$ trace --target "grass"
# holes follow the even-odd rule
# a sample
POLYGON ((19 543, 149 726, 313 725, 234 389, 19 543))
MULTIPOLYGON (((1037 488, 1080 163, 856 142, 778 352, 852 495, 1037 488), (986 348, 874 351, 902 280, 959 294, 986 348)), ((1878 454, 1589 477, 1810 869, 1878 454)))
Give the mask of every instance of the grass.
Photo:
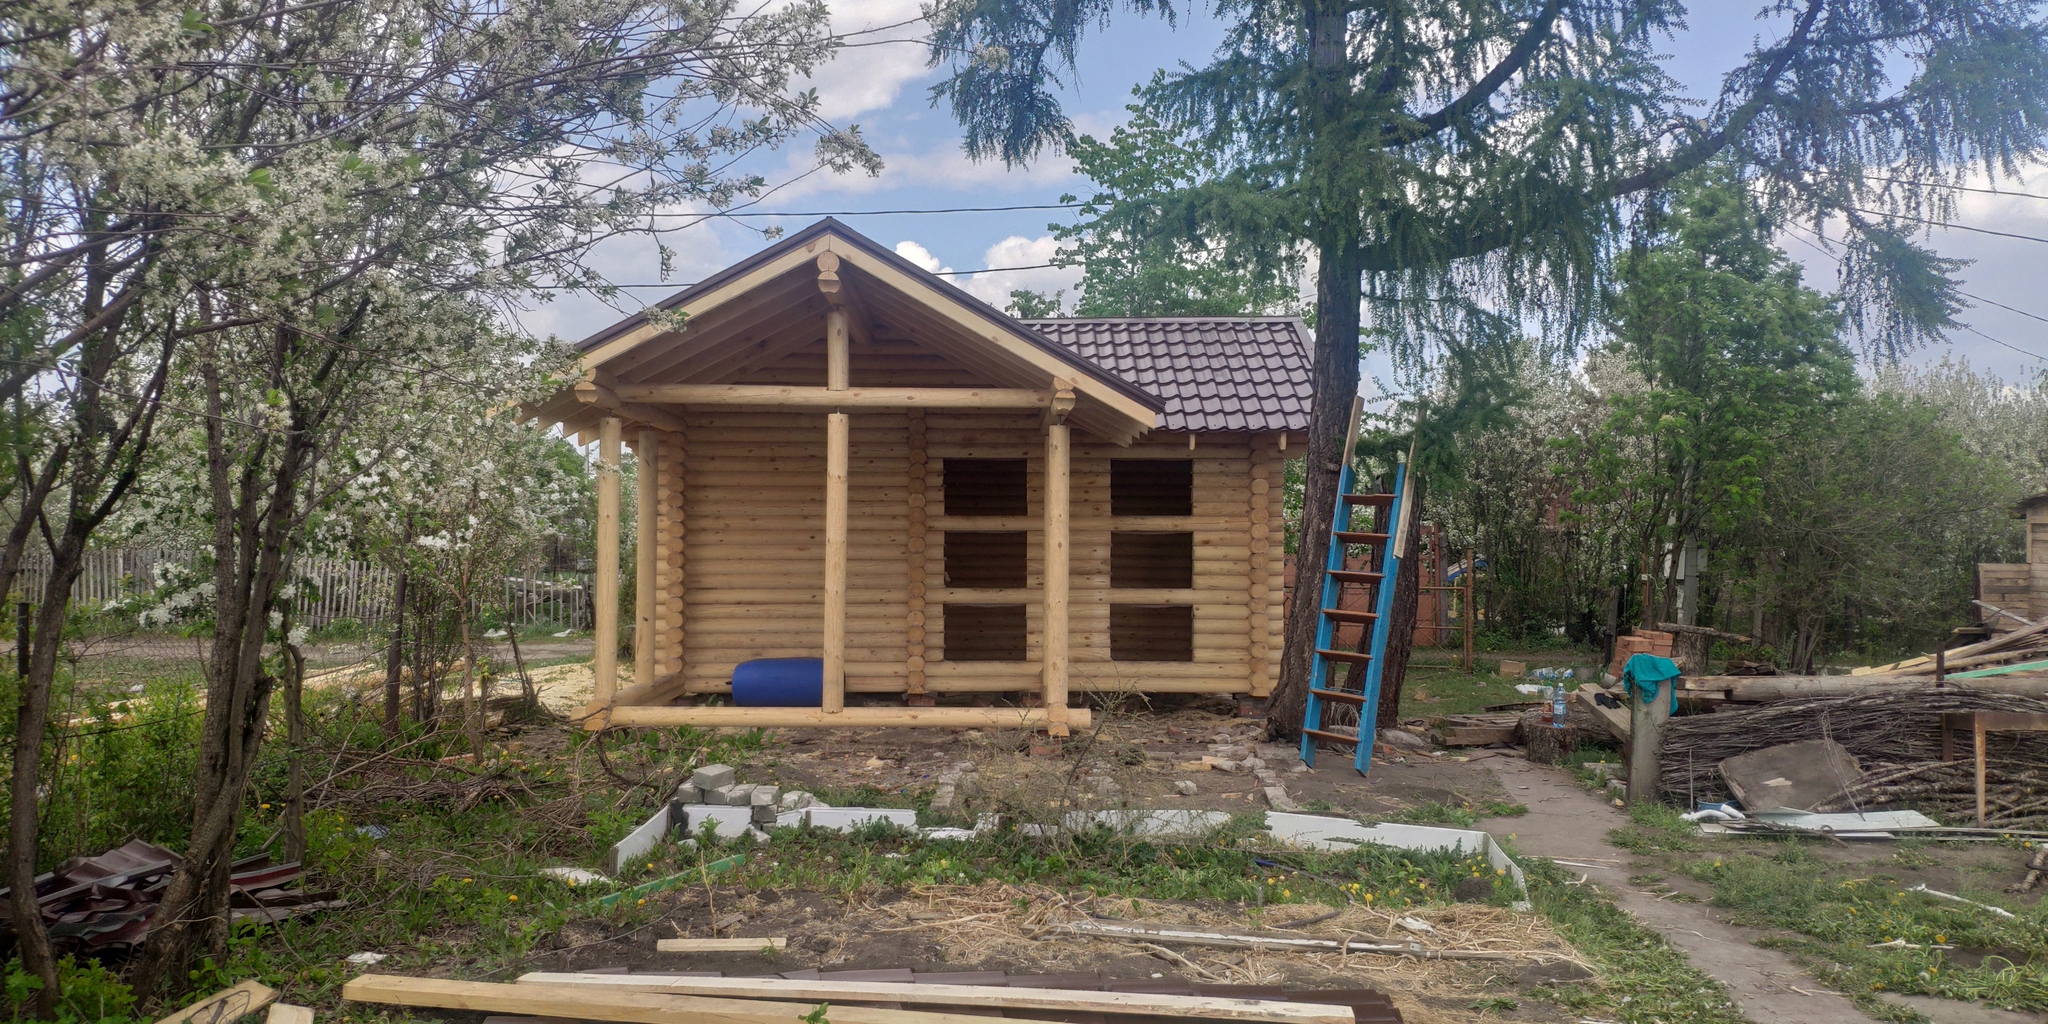
MULTIPOLYGON (((2013 920, 1980 909, 1911 892, 1907 883, 1866 863, 1833 867, 1810 851, 1805 841, 1792 840, 1762 851, 1750 849, 1686 863, 1685 872, 1714 888, 1714 905, 1729 910, 1737 923, 1791 933, 1770 943, 1795 954, 1824 980, 1870 1004, 1881 991, 1985 1002, 2015 1011, 2048 1012, 2048 904, 2011 905, 2013 920)), ((1900 850, 1892 856, 1902 867, 1922 863, 1925 854, 1900 850)), ((1967 897, 1995 906, 2001 901, 1996 892, 1964 892, 1967 897)))
MULTIPOLYGON (((1521 693, 1513 688, 1518 684, 1551 685, 1551 681, 1497 675, 1498 658, 1475 659, 1475 672, 1465 672, 1458 668, 1455 659, 1448 662, 1412 662, 1403 685, 1401 712, 1403 719, 1443 715, 1480 713, 1490 706, 1515 703, 1535 703, 1541 696, 1521 693)), ((1575 678, 1563 682, 1570 687, 1597 676, 1598 669, 1587 660, 1584 664, 1573 661, 1552 662, 1549 667, 1574 668, 1575 678)))

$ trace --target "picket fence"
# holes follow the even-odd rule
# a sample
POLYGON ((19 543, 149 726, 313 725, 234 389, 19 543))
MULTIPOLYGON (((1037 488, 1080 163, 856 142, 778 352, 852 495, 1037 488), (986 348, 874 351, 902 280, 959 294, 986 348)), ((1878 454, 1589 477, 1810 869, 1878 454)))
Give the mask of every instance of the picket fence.
MULTIPOLYGON (((295 619, 315 629, 350 620, 371 628, 389 623, 396 574, 386 567, 360 561, 336 559, 302 560, 299 571, 302 588, 295 619)), ((84 610, 139 609, 155 588, 159 567, 197 571, 205 564, 197 551, 155 547, 126 546, 89 551, 71 595, 74 606, 84 610)), ((511 622, 521 626, 544 624, 563 629, 586 630, 592 627, 591 578, 583 573, 505 576, 500 607, 511 622)), ((21 594, 40 595, 48 578, 50 566, 47 555, 26 559, 17 589, 21 594)))

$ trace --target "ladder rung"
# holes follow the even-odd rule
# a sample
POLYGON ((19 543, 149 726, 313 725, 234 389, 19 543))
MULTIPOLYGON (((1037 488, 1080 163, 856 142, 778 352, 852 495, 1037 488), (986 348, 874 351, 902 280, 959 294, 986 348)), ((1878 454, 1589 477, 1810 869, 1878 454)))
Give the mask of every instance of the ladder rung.
POLYGON ((1390 535, 1386 533, 1347 531, 1333 531, 1333 537, 1341 543, 1353 545, 1383 544, 1388 540, 1390 535))
POLYGON ((1355 611, 1335 608, 1323 608, 1322 613, 1327 619, 1337 622, 1360 624, 1372 624, 1377 617, 1376 613, 1372 612, 1355 611))
POLYGON ((1377 584, 1383 577, 1384 573, 1354 570, 1328 570, 1327 575, 1342 583, 1365 584, 1377 584))
POLYGON ((1311 688, 1310 692, 1324 700, 1348 704, 1361 707, 1365 705, 1366 701, 1365 695, 1349 691, 1311 688))
POLYGON ((1359 742, 1356 734, 1339 733, 1325 730, 1304 728, 1303 733, 1321 739, 1355 745, 1359 742))
POLYGON ((1383 493, 1362 493, 1358 494, 1344 494, 1341 499, 1348 505, 1368 505, 1384 507, 1391 506, 1395 499, 1395 495, 1383 493))
POLYGON ((1371 654, 1323 649, 1317 649, 1315 653, 1326 659, 1343 663, 1354 664, 1369 664, 1372 659, 1371 654))

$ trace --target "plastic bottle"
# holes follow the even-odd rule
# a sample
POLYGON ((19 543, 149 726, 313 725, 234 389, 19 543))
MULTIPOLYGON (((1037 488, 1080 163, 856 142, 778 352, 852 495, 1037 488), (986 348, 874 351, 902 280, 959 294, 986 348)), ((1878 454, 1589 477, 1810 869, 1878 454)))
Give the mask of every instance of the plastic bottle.
POLYGON ((1566 695, 1565 687, 1561 683, 1552 689, 1552 727, 1561 729, 1565 727, 1567 718, 1566 695))

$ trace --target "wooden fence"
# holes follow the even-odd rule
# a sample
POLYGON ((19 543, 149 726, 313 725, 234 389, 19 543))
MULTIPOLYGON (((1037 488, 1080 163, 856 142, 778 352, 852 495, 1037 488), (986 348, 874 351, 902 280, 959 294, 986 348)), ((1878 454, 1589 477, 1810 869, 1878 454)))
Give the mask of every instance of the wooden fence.
MULTIPOLYGON (((351 620, 372 628, 389 623, 395 574, 387 567, 359 561, 335 559, 311 559, 300 561, 297 620, 315 629, 351 620)), ((80 610, 139 610, 158 586, 158 568, 202 571, 205 563, 199 551, 135 546, 90 550, 70 596, 80 610)), ((502 581, 501 608, 510 621, 521 626, 551 625, 558 629, 587 630, 592 626, 591 586, 588 575, 550 574, 546 576, 508 576, 502 581)), ((18 587, 20 593, 40 595, 50 570, 48 557, 30 557, 24 565, 18 587)))

